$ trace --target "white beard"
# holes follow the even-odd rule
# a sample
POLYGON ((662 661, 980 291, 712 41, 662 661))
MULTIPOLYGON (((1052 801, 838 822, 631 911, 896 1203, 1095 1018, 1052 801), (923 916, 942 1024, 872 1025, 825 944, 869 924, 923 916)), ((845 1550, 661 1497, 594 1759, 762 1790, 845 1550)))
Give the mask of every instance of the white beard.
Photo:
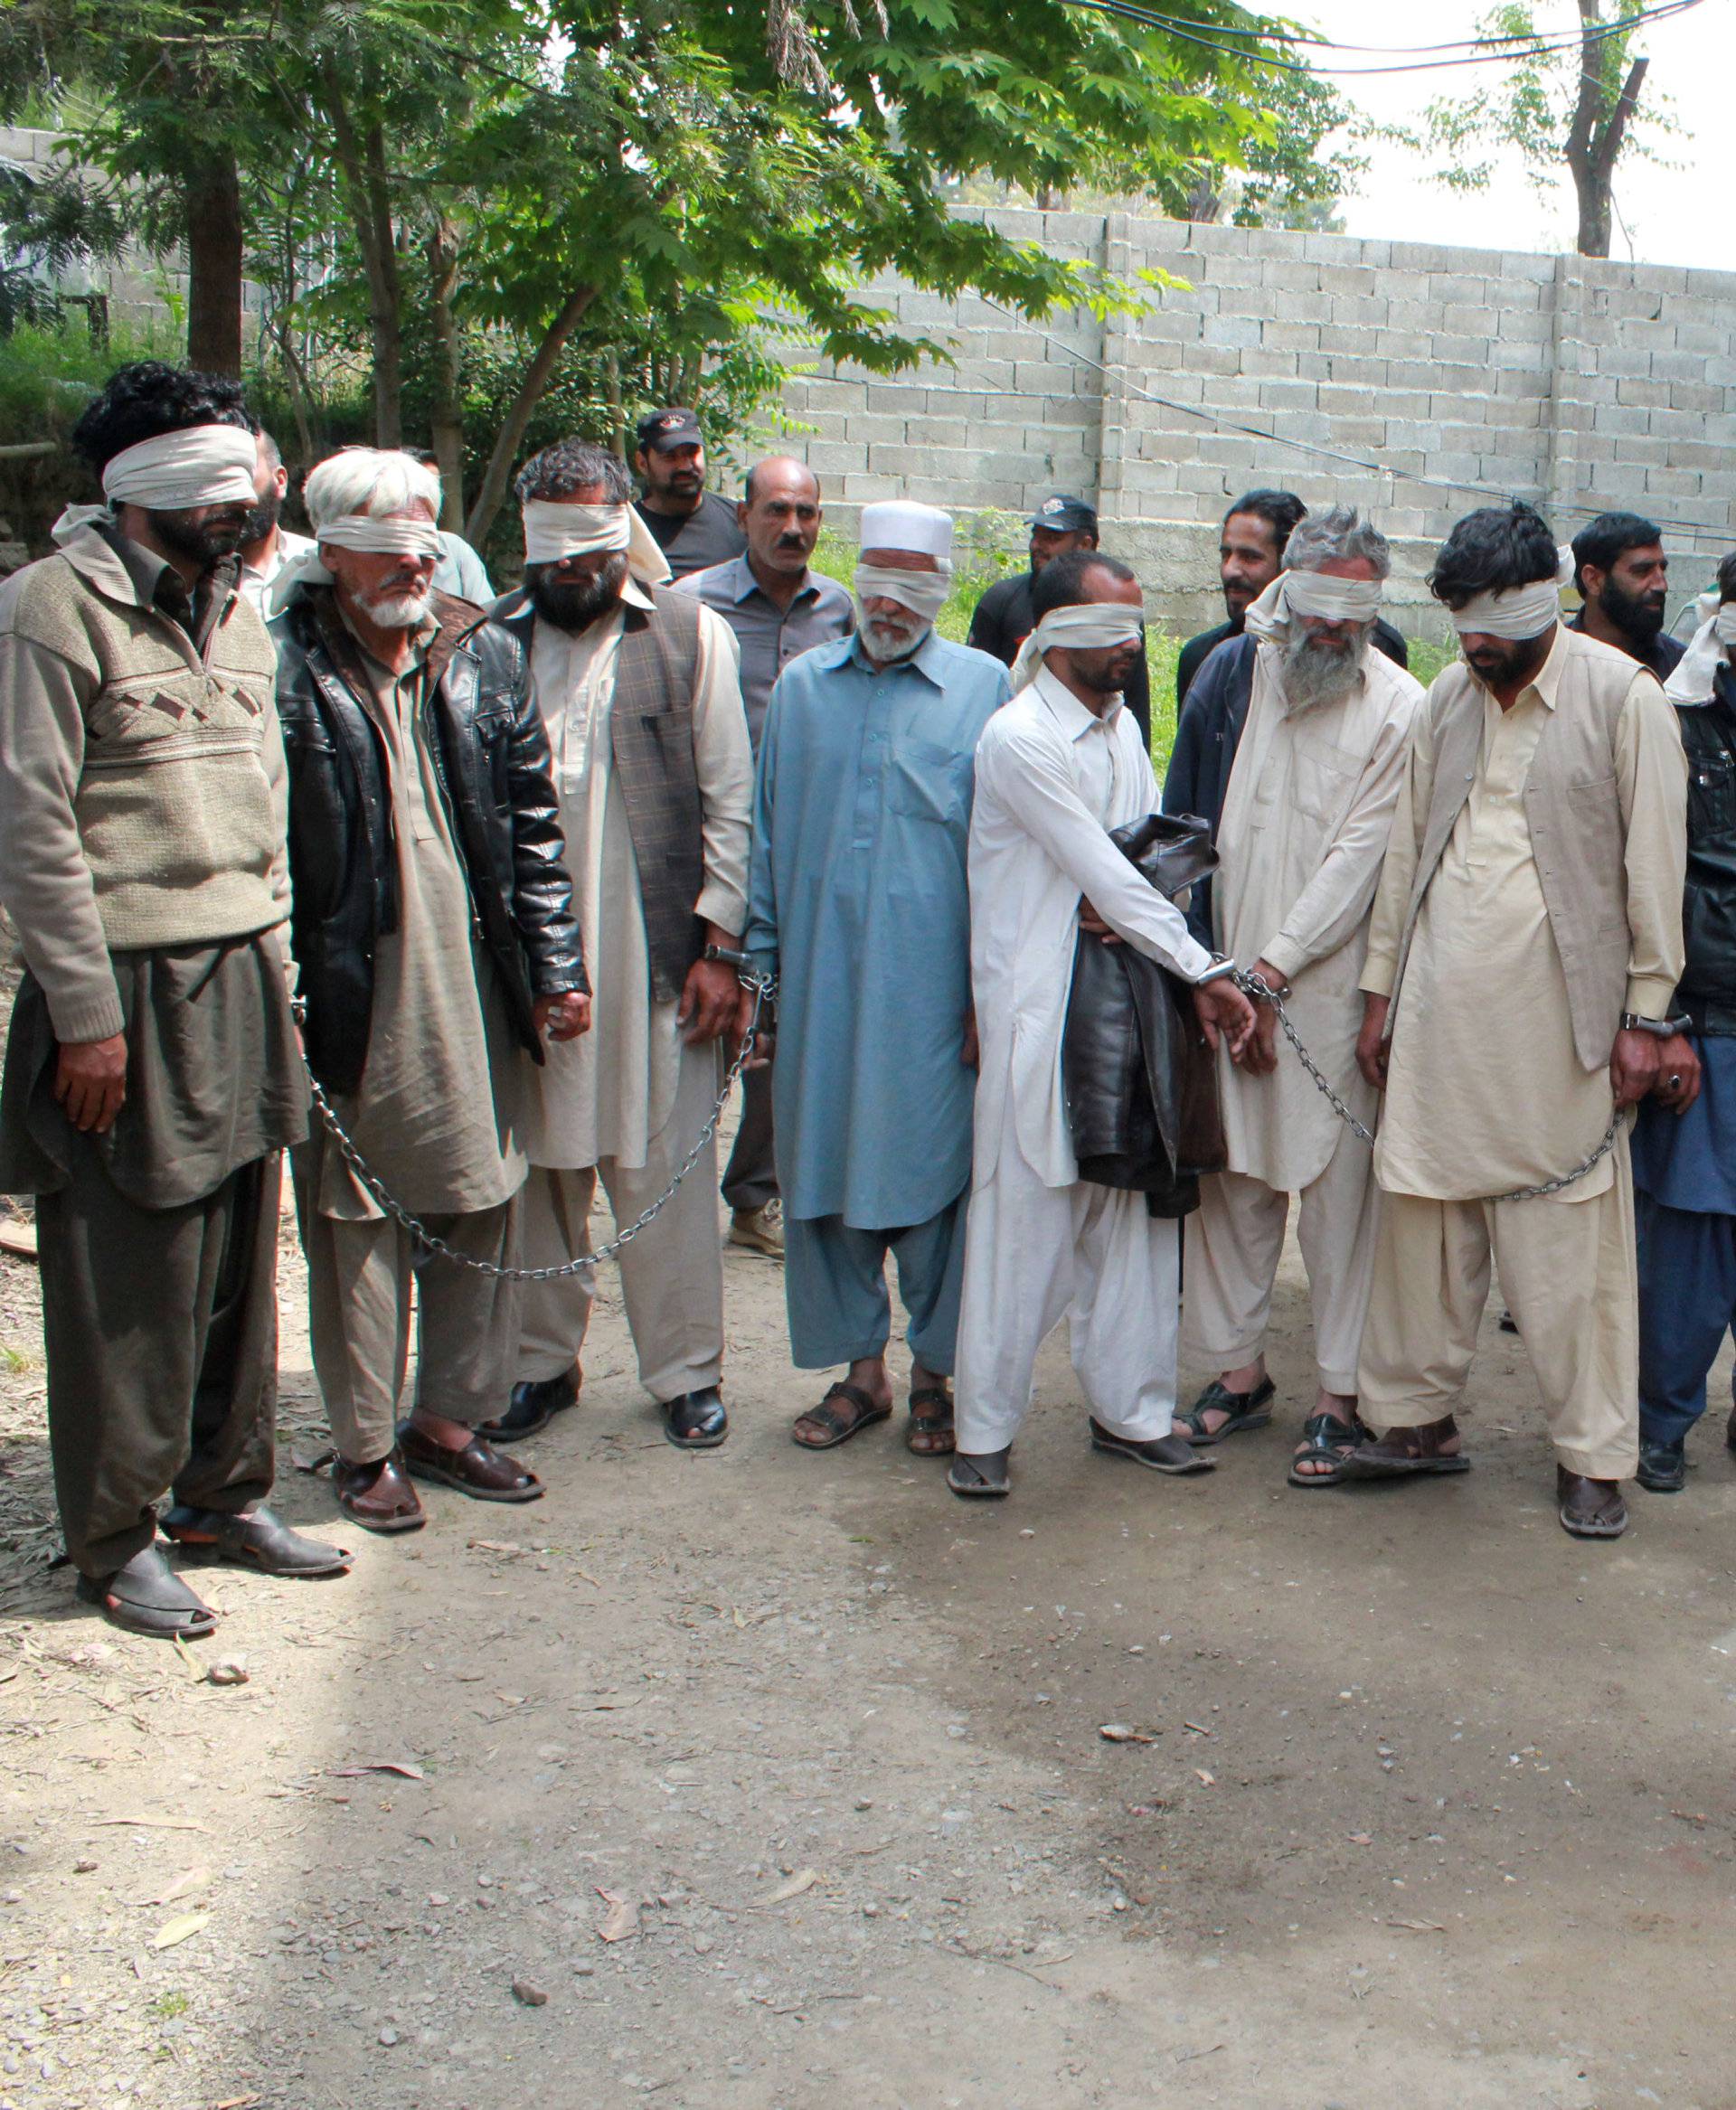
POLYGON ((871 658, 882 664, 910 659, 920 647, 931 632, 932 625, 920 623, 912 627, 891 625, 859 611, 859 632, 865 650, 871 658))
POLYGON ((429 612, 429 598, 427 593, 405 592, 363 601, 361 605, 368 618, 379 627, 385 630, 412 628, 420 625, 429 612))
POLYGON ((1373 630, 1373 621, 1360 626, 1361 635, 1346 652, 1320 647, 1301 623, 1291 623, 1281 645, 1282 687, 1288 708, 1300 712, 1339 702, 1354 692, 1363 676, 1363 661, 1373 630))

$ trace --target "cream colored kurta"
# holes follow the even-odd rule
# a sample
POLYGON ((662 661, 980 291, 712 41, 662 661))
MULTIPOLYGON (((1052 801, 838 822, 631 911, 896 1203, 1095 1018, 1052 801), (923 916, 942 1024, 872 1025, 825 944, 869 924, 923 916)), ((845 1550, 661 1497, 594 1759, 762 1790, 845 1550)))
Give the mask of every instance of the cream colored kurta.
MULTIPOLYGON (((365 1069, 356 1094, 338 1100, 338 1111, 359 1150, 392 1192, 414 1211, 463 1213, 494 1209, 518 1192, 527 1164, 513 1132, 513 1083, 521 1067, 494 966, 473 937, 475 918, 467 880, 420 721, 430 622, 401 676, 362 652, 371 687, 362 701, 381 739, 392 805, 398 895, 397 927, 376 939, 373 1003, 365 1069)), ((377 1219, 382 1211, 358 1182, 324 1128, 315 1122, 306 1150, 315 1157, 314 1205, 321 1215, 353 1220, 377 1219)))
MULTIPOLYGON (((1570 1173, 1596 1149, 1609 1123, 1614 1097, 1607 1066, 1587 1072, 1575 1049, 1566 980, 1549 919, 1522 800, 1533 757, 1556 694, 1565 652, 1563 629, 1536 680, 1505 712, 1486 691, 1480 765, 1419 915, 1394 1023, 1387 1089, 1374 1165, 1386 1192, 1445 1200, 1483 1199, 1570 1173)), ((1648 733, 1635 692, 1655 688, 1653 676, 1639 669, 1618 720, 1615 766, 1629 848, 1627 864, 1631 989, 1673 988, 1679 947, 1680 881, 1669 887, 1649 846, 1681 827, 1681 749, 1648 733)), ((1380 887, 1362 986, 1388 994, 1432 781, 1429 757, 1416 741, 1380 887)), ((1557 1199, 1586 1201, 1609 1188, 1616 1171, 1609 1157, 1557 1199)))
MULTIPOLYGON (((1365 654, 1362 683, 1344 701, 1299 711, 1289 708, 1281 685, 1281 657, 1276 645, 1259 647, 1248 718, 1239 744, 1218 833, 1221 868, 1212 887, 1216 946, 1248 969, 1262 957, 1292 984, 1287 1008, 1315 1060, 1367 1126, 1374 1125, 1375 1096, 1355 1068, 1354 1049, 1363 1010, 1359 985, 1367 944, 1367 923, 1401 785, 1408 736, 1424 692, 1414 679, 1372 648, 1365 654)), ((1218 1072, 1230 1168, 1281 1192, 1297 1192, 1322 1174, 1342 1135, 1340 1120, 1285 1044, 1275 1073, 1258 1077, 1237 1067, 1221 1045, 1218 1072)))
MULTIPOLYGON (((612 762, 614 675, 626 621, 618 609, 574 636, 540 619, 534 627, 531 673, 550 740, 566 857, 593 995, 591 1031, 575 1041, 550 1044, 542 1069, 525 1065, 520 1133, 533 1164, 577 1170, 610 1159, 629 1169, 646 1164, 648 1142, 665 1126, 675 1101, 682 1057, 676 1001, 654 1000, 641 892, 625 802, 612 762)), ((752 763, 732 636, 719 616, 702 607, 693 711, 694 756, 703 816, 704 881, 694 913, 731 934, 744 928, 752 763)), ((649 597, 629 578, 620 598, 637 607, 651 608, 649 597)))

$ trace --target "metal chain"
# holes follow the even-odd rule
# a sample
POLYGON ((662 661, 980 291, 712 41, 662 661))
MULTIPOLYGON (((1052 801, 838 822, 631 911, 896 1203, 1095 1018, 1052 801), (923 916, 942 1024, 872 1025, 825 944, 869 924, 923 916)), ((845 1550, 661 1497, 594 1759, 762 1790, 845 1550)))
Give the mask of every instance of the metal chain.
POLYGON ((326 1093, 309 1068, 307 1071, 312 1106, 360 1183, 384 1212, 399 1223, 427 1253, 493 1278, 523 1283, 540 1283, 571 1276, 618 1254, 645 1230, 670 1201, 712 1142, 730 1095, 752 1054, 761 1015, 776 994, 776 979, 743 971, 738 980, 753 994, 753 1008, 745 1034, 723 1079, 712 1108, 693 1145, 661 1195, 634 1221, 618 1231, 615 1239, 592 1252, 561 1264, 538 1268, 504 1267, 459 1251, 434 1233, 390 1192, 367 1163, 341 1122, 326 1093))
MULTIPOLYGON (((1282 998, 1259 975, 1237 967, 1231 975, 1237 987, 1253 1002, 1269 1003, 1285 1035, 1308 1076, 1336 1114, 1363 1142, 1373 1145, 1375 1134, 1357 1117, 1315 1061, 1289 1018, 1282 998)), ((1558 1192, 1583 1179, 1613 1149, 1623 1123, 1623 1109, 1617 1108, 1599 1146, 1571 1172, 1544 1182, 1504 1192, 1489 1198, 1499 1202, 1543 1198, 1558 1192)))

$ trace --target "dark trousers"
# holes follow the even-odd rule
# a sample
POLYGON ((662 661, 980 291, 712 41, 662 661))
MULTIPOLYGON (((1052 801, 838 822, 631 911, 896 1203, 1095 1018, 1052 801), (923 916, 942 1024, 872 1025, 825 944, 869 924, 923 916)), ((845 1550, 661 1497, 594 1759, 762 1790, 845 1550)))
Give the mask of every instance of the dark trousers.
POLYGON ((722 1183, 722 1197, 733 1211, 753 1212, 778 1195, 779 1189, 775 1167, 771 1079, 772 1065, 745 1071, 741 1079, 741 1120, 722 1183))
POLYGON ((1639 1298, 1639 1393, 1641 1437, 1649 1442, 1679 1443, 1707 1408, 1706 1377, 1736 1316, 1736 1216, 1674 1210, 1641 1192, 1636 1195, 1639 1298))
POLYGON ((241 1167, 207 1197, 170 1210, 144 1210, 124 1198, 108 1179, 94 1143, 71 1135, 67 1185, 38 1198, 37 1216, 47 1369, 48 1416, 56 1493, 68 1553, 78 1569, 93 1578, 108 1576, 155 1540, 156 1502, 171 1485, 178 1502, 235 1512, 265 1498, 273 1482, 277 1367, 276 1256, 281 1159, 274 1154, 241 1167))

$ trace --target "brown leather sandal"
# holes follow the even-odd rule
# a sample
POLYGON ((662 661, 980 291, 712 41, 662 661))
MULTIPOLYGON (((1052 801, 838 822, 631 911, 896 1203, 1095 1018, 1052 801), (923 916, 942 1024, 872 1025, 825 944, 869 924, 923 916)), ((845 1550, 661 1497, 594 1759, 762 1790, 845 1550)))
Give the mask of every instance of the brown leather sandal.
POLYGON ((476 1433, 461 1450, 443 1446, 409 1422, 400 1425, 398 1440, 411 1477, 447 1485, 476 1500, 518 1504, 540 1499, 546 1491, 542 1482, 510 1455, 497 1452, 476 1433))
POLYGON ((805 1412, 792 1427, 792 1439, 798 1447, 817 1451, 837 1446, 873 1424, 890 1418, 892 1410, 890 1405, 882 1408, 864 1389, 841 1380, 831 1386, 817 1405, 805 1412), (825 1433, 816 1441, 799 1434, 802 1422, 816 1423, 825 1433))
POLYGON ((1469 1469, 1470 1460, 1458 1452, 1445 1452, 1440 1446, 1458 1436, 1455 1418, 1448 1416, 1429 1424, 1395 1427, 1378 1438, 1367 1436, 1343 1459, 1343 1479, 1369 1480, 1461 1473, 1469 1469))

